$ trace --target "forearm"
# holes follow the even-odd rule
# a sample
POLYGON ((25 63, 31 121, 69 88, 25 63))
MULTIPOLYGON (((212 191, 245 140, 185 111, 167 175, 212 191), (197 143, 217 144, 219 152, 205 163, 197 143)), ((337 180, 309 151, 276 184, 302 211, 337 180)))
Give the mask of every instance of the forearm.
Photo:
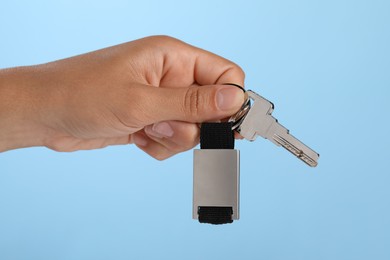
POLYGON ((39 99, 35 90, 36 75, 30 71, 32 67, 21 67, 16 68, 0 70, 0 152, 19 148, 44 145, 44 138, 43 129, 39 122, 39 99))

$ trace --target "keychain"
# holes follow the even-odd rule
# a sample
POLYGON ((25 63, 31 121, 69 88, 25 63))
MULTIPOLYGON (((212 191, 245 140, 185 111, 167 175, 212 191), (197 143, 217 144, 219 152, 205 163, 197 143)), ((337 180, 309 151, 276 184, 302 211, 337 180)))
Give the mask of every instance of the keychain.
POLYGON ((250 90, 246 91, 241 87, 235 84, 228 84, 242 89, 245 93, 245 102, 238 112, 230 118, 228 122, 216 123, 203 123, 201 127, 201 134, 200 139, 201 145, 201 149, 194 149, 193 190, 193 219, 198 219, 200 223, 219 224, 231 223, 235 220, 239 220, 239 150, 234 150, 234 131, 236 131, 246 139, 250 141, 254 141, 258 135, 269 140, 278 146, 283 147, 311 167, 316 167, 320 155, 293 136, 289 134, 289 130, 282 126, 272 115, 274 107, 272 103, 256 93, 250 90))

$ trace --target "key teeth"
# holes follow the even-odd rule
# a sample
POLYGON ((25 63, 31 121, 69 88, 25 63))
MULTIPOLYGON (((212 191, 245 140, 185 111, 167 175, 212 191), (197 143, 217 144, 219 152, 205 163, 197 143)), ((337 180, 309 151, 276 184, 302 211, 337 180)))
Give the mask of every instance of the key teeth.
MULTIPOLYGON (((304 162, 308 165, 312 167, 316 167, 318 164, 318 162, 314 159, 309 156, 302 150, 298 148, 294 145, 289 142, 284 138, 281 136, 277 134, 274 135, 274 140, 288 151, 304 162)), ((319 154, 316 153, 318 156, 319 158, 319 154)))
MULTIPOLYGON (((302 153, 298 156, 297 157, 303 161, 305 163, 311 167, 316 167, 318 164, 318 162, 317 162, 311 158, 309 157, 301 151, 302 153)), ((291 152, 290 149, 289 151, 291 152)))

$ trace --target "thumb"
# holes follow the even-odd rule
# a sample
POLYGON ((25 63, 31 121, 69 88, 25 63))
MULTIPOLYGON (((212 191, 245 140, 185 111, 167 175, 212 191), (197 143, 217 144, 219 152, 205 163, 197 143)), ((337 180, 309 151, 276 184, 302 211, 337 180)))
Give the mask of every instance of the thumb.
POLYGON ((202 122, 222 119, 230 116, 237 112, 245 101, 244 92, 239 88, 229 85, 210 85, 208 86, 194 86, 186 88, 155 88, 151 89, 145 88, 147 100, 143 100, 149 103, 143 105, 143 113, 146 113, 144 118, 149 121, 144 123, 149 124, 161 121, 174 120, 190 122, 202 122))

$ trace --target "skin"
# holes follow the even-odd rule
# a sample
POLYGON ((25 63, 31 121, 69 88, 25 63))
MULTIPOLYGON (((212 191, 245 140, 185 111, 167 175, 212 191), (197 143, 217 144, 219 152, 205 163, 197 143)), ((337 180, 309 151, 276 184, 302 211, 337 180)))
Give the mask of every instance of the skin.
POLYGON ((40 65, 13 68, 0 70, 0 152, 24 147, 45 146, 56 151, 67 152, 81 150, 102 148, 109 145, 134 144, 156 159, 163 160, 177 153, 190 149, 199 143, 199 123, 207 121, 217 121, 230 116, 239 110, 244 101, 244 94, 240 89, 222 84, 233 83, 244 86, 244 73, 240 67, 226 59, 173 38, 165 36, 152 36, 85 54, 40 65))

